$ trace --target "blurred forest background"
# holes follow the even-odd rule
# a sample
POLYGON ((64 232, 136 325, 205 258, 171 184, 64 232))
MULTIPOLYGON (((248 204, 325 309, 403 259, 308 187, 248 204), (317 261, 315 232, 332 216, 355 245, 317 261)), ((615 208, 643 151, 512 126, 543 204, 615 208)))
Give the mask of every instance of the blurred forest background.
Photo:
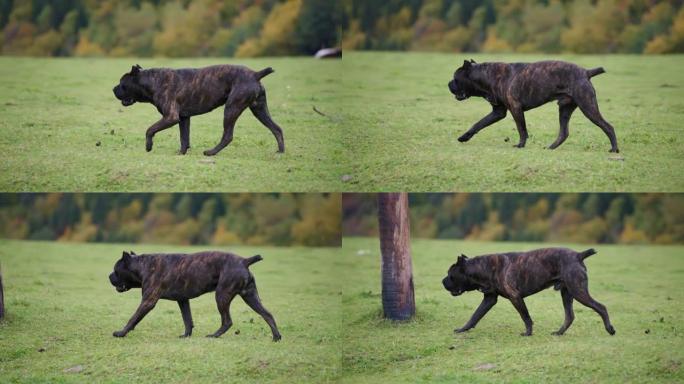
MULTIPOLYGON (((530 194, 462 194, 409 194, 409 203, 412 236, 423 238, 465 239, 488 241, 542 241, 592 243, 657 244, 684 244, 684 194, 613 194, 609 193, 557 194, 534 193, 530 194)), ((377 236, 377 215, 376 194, 344 194, 343 199, 343 236, 377 236)))
POLYGON ((0 194, 0 237, 18 239, 70 241, 79 242, 103 242, 230 245, 236 244, 271 245, 341 246, 341 198, 340 194, 160 194, 109 194, 105 193, 71 194, 52 193, 48 194, 0 194))
POLYGON ((418 0, 342 0, 346 9, 345 32, 342 46, 346 49, 400 50, 419 50, 453 52, 533 52, 556 53, 564 52, 585 53, 663 53, 684 52, 684 11, 681 0, 659 1, 651 0, 418 0))
POLYGON ((684 0, 352 0, 21 0, 0 0, 0 45, 4 55, 61 56, 156 56, 179 57, 204 56, 230 56, 243 57, 311 54, 323 47, 341 46, 346 49, 366 50, 414 50, 456 52, 633 53, 684 53, 684 0))
POLYGON ((235 56, 240 57, 312 54, 321 48, 339 46, 342 32, 342 13, 339 2, 327 0, 58 0, 0 0, 0 43, 3 55, 60 56, 158 56, 179 57, 202 56, 235 56))

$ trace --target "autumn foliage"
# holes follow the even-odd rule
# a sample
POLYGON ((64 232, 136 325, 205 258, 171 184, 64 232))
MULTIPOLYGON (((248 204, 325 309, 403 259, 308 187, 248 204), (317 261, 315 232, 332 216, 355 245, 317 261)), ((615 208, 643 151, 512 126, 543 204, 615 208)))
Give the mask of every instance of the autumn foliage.
MULTIPOLYGON (((516 194, 476 194, 460 193, 456 194, 410 194, 411 229, 413 236, 424 238, 464 239, 488 241, 511 241, 648 244, 684 244, 684 194, 609 194, 593 193, 571 194, 544 193, 516 194)), ((374 195, 365 194, 343 195, 343 236, 377 236, 376 212, 374 195)))
POLYGON ((152 1, 138 0, 40 0, 26 1, 0 0, 0 20, 2 55, 56 56, 160 56, 179 57, 202 56, 254 56, 311 54, 322 47, 338 46, 341 38, 342 13, 336 2, 324 0, 159 0, 152 1))
POLYGON ((341 242, 341 227, 340 194, 334 194, 123 194, 112 194, 0 194, 0 237, 19 239, 73 241, 78 242, 136 242, 178 244, 203 244, 226 245, 241 244, 266 245, 340 246, 341 242))

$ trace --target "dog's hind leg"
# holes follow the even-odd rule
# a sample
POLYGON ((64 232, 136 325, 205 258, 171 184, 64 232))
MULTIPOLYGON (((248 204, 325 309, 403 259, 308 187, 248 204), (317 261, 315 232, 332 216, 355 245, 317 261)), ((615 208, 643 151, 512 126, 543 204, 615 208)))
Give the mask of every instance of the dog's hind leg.
POLYGON ((190 117, 181 117, 179 122, 180 134, 180 142, 181 144, 179 154, 184 155, 187 151, 190 146, 189 136, 190 124, 190 117))
POLYGON ((233 324, 230 314, 230 305, 236 294, 232 286, 224 287, 220 287, 220 282, 215 295, 217 307, 221 317, 221 326, 216 332, 206 336, 217 338, 224 334, 233 324))
POLYGON ((559 119, 560 127, 559 134, 555 142, 551 144, 548 148, 551 149, 555 149, 564 142, 567 138, 569 134, 568 123, 572 114, 577 107, 577 106, 570 98, 565 100, 559 100, 559 119))
POLYGON ((220 142, 212 149, 203 151, 204 155, 209 156, 215 155, 229 144, 233 139, 233 133, 236 122, 238 118, 247 107, 249 103, 248 99, 242 94, 245 92, 239 92, 237 93, 233 93, 229 96, 225 106, 223 123, 224 127, 224 131, 220 142))
POLYGON ((485 294, 483 300, 467 323, 462 327, 458 329, 454 330, 454 332, 459 333, 464 332, 475 327, 477 324, 483 317, 497 302, 497 294, 485 294))
POLYGON ((193 327, 193 323, 192 318, 190 307, 189 300, 185 299, 186 300, 181 300, 177 301, 181 312, 184 323, 185 329, 185 333, 179 337, 183 338, 191 336, 193 327))
POLYGON ((284 152, 284 140, 282 130, 272 119, 268 109, 265 91, 262 89, 256 101, 250 105, 250 109, 254 116, 265 126, 270 130, 276 139, 278 147, 278 152, 284 152))
POLYGON ((588 80, 578 87, 577 94, 573 98, 583 113, 589 120, 602 129, 609 139, 611 144, 610 152, 618 153, 619 151, 614 128, 602 116, 599 110, 597 101, 595 91, 591 84, 588 80))
POLYGON ((558 331, 551 333, 557 335, 563 335, 573 322, 574 318, 573 303, 573 297, 569 292, 566 287, 561 287, 561 295, 565 313, 565 319, 564 323, 558 331))
POLYGON ((609 334, 613 335, 615 334, 615 330, 610 321, 606 307, 592 298, 588 291, 588 286, 586 274, 584 270, 582 275, 576 276, 574 280, 566 280, 566 284, 569 292, 575 300, 597 312, 601 317, 604 323, 604 327, 609 334))
POLYGON ((466 142, 471 139, 474 135, 484 128, 497 122, 506 117, 506 108, 503 106, 493 106, 493 110, 487 115, 479 121, 472 126, 468 131, 458 138, 458 141, 462 142, 466 142))
POLYGON ((259 297, 257 289, 252 281, 247 288, 240 294, 245 303, 263 318, 269 326, 272 332, 272 337, 275 342, 279 341, 281 337, 276 325, 275 320, 269 311, 263 306, 259 297))
POLYGON ((513 305, 519 313, 526 326, 526 332, 520 334, 523 336, 528 336, 532 335, 533 322, 530 316, 523 299, 520 297, 513 297, 509 299, 513 305))

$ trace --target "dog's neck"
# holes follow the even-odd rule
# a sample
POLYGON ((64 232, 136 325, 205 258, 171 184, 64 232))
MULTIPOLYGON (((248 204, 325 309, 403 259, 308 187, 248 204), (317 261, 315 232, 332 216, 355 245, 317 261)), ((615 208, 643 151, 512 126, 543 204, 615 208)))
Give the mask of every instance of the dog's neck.
POLYGON ((127 266, 129 270, 129 271, 133 272, 138 279, 140 279, 140 283, 143 280, 141 264, 145 262, 147 258, 144 258, 140 255, 134 255, 136 256, 132 256, 128 262, 127 266))
POLYGON ((492 289, 491 278, 491 270, 487 269, 487 265, 481 257, 475 257, 467 260, 464 270, 465 274, 469 279, 471 284, 478 287, 475 288, 483 292, 488 292, 492 289))
POLYGON ((471 68, 469 78, 481 94, 482 95, 477 95, 483 97, 492 104, 497 104, 498 102, 493 95, 496 94, 495 87, 496 89, 496 80, 491 79, 493 77, 486 75, 493 66, 493 63, 483 63, 481 64, 474 64, 471 68))

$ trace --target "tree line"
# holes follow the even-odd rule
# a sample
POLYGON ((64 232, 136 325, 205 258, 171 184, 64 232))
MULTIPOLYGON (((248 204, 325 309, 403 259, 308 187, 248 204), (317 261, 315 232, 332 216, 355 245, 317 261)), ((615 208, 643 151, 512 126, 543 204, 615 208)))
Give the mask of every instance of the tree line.
POLYGON ((203 56, 230 56, 243 57, 311 54, 323 47, 341 46, 346 49, 367 50, 419 50, 453 52, 632 53, 684 53, 684 9, 680 0, 317 0, 0 0, 0 44, 3 55, 66 56, 157 56, 180 57, 203 56))
POLYGON ((341 242, 340 194, 125 194, 115 193, 68 194, 52 193, 48 194, 0 194, 0 237, 16 239, 88 242, 102 242, 230 245, 234 244, 267 245, 339 246, 341 242))
POLYGON ((142 57, 159 55, 173 57, 208 56, 234 56, 238 57, 311 54, 323 47, 339 46, 342 17, 338 2, 325 0, 138 0, 0 0, 0 27, 3 31, 0 42, 3 55, 62 56, 135 56, 142 57))
MULTIPOLYGON (((684 244, 684 194, 614 194, 610 193, 566 194, 537 193, 525 194, 476 194, 460 193, 456 194, 410 194, 409 201, 412 236, 422 238, 463 239, 489 241, 523 241, 556 242, 646 244, 684 244)), ((343 198, 343 236, 377 236, 378 228, 376 197, 372 194, 346 194, 343 198)))
POLYGON ((342 46, 347 49, 397 50, 419 50, 453 52, 532 52, 555 53, 569 52, 580 53, 669 53, 684 52, 684 11, 681 0, 658 1, 652 0, 479 0, 343 0, 348 17, 342 46))

